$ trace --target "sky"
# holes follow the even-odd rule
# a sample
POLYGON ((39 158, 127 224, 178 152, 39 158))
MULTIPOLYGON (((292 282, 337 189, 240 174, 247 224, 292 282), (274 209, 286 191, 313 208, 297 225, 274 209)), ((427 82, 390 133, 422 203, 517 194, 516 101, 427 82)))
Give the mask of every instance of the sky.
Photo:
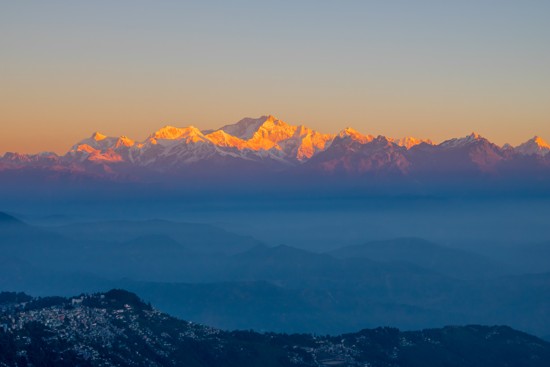
POLYGON ((11 151, 34 153, 41 151, 66 152, 73 144, 97 131, 110 136, 125 135, 140 141, 164 125, 193 126, 203 129, 215 128, 244 118, 271 114, 291 124, 302 124, 326 133, 335 133, 349 125, 365 134, 430 138, 436 142, 477 132, 495 142, 517 144, 537 135, 550 141, 550 0, 370 1, 281 0, 277 1, 153 1, 131 0, 59 1, 0 1, 0 153, 11 151))

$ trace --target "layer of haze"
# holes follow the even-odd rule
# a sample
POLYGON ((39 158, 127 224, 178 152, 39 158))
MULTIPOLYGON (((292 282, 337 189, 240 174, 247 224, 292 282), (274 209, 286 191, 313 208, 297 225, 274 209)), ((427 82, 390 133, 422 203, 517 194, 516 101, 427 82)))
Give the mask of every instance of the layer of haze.
POLYGON ((110 135, 126 135, 139 140, 165 124, 211 128, 234 122, 243 117, 271 114, 291 123, 301 123, 324 132, 335 132, 350 125, 364 133, 401 137, 407 135, 432 138, 435 142, 476 131, 498 143, 520 143, 536 134, 550 140, 550 22, 550 1, 537 1, 235 1, 134 1, 5 1, 0 6, 0 151, 36 152, 46 150, 64 153, 73 143, 97 130, 110 135))

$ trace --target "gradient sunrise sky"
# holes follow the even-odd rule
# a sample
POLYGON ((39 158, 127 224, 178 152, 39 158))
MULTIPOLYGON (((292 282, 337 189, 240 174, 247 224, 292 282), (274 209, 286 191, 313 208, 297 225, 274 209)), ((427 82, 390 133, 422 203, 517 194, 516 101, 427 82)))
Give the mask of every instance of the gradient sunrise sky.
POLYGON ((3 1, 0 5, 0 151, 36 152, 45 150, 64 153, 72 144, 97 130, 109 135, 126 135, 139 141, 165 124, 211 128, 238 121, 241 117, 272 114, 292 124, 304 124, 320 131, 334 133, 349 125, 364 133, 429 138, 438 141, 476 131, 497 143, 520 143, 537 134, 550 141, 550 0, 381 1, 139 1, 94 1, 3 1))

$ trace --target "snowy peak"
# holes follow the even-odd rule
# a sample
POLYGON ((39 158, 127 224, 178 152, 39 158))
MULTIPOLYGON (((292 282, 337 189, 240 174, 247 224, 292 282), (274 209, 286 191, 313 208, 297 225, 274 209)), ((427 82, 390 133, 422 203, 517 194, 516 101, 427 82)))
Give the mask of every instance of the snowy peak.
POLYGON ((301 161, 307 160, 317 153, 325 149, 332 140, 333 136, 329 134, 322 134, 303 125, 295 126, 289 124, 272 116, 269 116, 260 126, 248 142, 252 149, 258 150, 259 149, 267 150, 271 149, 278 150, 284 153, 289 159, 301 161))
POLYGON ((168 125, 158 130, 150 137, 157 140, 184 140, 187 142, 191 142, 206 141, 205 137, 199 129, 193 126, 190 126, 182 128, 178 128, 173 126, 168 125))
POLYGON ((241 120, 234 124, 226 125, 219 129, 226 133, 243 140, 248 140, 252 138, 255 133, 264 123, 268 121, 272 121, 276 120, 274 116, 268 115, 270 116, 263 116, 259 118, 245 118, 241 120))
POLYGON ((333 138, 331 134, 322 134, 302 125, 298 126, 291 125, 271 115, 267 115, 256 119, 246 118, 232 125, 227 125, 206 136, 217 145, 228 146, 240 149, 246 149, 259 152, 264 151, 273 152, 278 158, 285 157, 288 159, 302 161, 310 158, 319 151, 322 151, 333 138))
POLYGON ((91 137, 91 139, 92 139, 99 142, 107 138, 107 136, 102 134, 98 132, 94 132, 91 137))
POLYGON ((471 134, 465 137, 461 138, 456 138, 445 141, 439 145, 442 147, 449 148, 454 148, 466 146, 479 141, 486 141, 486 139, 482 137, 482 136, 475 132, 472 132, 471 134))
POLYGON ((115 145, 115 148, 126 147, 128 148, 133 146, 135 145, 135 141, 125 136, 120 136, 122 137, 119 137, 115 145))
POLYGON ((80 158, 78 159, 82 161, 86 160, 93 162, 120 162, 124 159, 118 154, 109 146, 103 148, 98 146, 95 147, 88 144, 78 144, 67 154, 73 156, 80 158))
POLYGON ((151 137, 156 139, 160 139, 175 140, 182 136, 183 134, 183 129, 168 125, 166 125, 152 134, 151 137))
POLYGON ((290 138, 296 130, 296 128, 271 115, 263 116, 257 119, 247 118, 243 119, 236 123, 231 125, 227 125, 214 132, 222 131, 234 137, 246 142, 245 147, 254 150, 269 150, 273 148, 277 148, 277 143, 283 140, 290 138))
POLYGON ((468 139, 473 140, 478 140, 482 138, 481 135, 476 132, 472 132, 471 134, 467 136, 468 139))
POLYGON ((537 136, 536 136, 531 140, 535 143, 540 147, 545 148, 549 148, 550 150, 550 145, 545 141, 541 138, 537 136))
POLYGON ((330 144, 334 138, 334 136, 330 134, 323 134, 302 125, 300 125, 296 130, 291 140, 290 138, 289 144, 295 143, 297 149, 291 153, 295 156, 299 161, 304 161, 312 157, 316 154, 326 149, 330 144))
POLYGON ((222 130, 218 130, 213 132, 206 135, 207 139, 217 146, 222 147, 229 147, 241 149, 247 148, 247 143, 243 140, 239 138, 229 134, 222 130))
POLYGON ((545 141, 541 138, 535 135, 533 138, 520 145, 515 148, 515 151, 523 155, 535 155, 544 156, 550 152, 550 145, 545 141))
MULTIPOLYGON (((215 164, 225 168, 226 163, 262 166, 279 169, 311 162, 310 167, 320 167, 326 171, 367 172, 383 170, 406 173, 413 168, 432 169, 439 167, 459 167, 491 172, 502 162, 515 159, 519 154, 550 157, 550 145, 539 137, 535 137, 517 147, 500 148, 474 132, 466 136, 449 140, 437 145, 426 139, 407 137, 397 139, 381 136, 365 135, 350 127, 343 129, 336 135, 321 133, 303 125, 292 125, 271 115, 256 118, 245 118, 234 124, 226 125, 219 129, 204 132, 193 126, 179 127, 168 125, 154 132, 142 141, 135 141, 127 136, 111 137, 97 132, 76 144, 64 157, 35 157, 28 155, 4 155, 0 162, 0 166, 32 165, 43 161, 49 164, 72 165, 84 170, 94 166, 91 162, 116 171, 115 165, 125 172, 134 172, 131 166, 146 167, 159 171, 169 171, 193 163, 215 164), (410 149, 422 143, 433 146, 428 149, 410 149)), ((549 164, 546 159, 536 163, 542 165, 549 164)))
POLYGON ((406 148, 407 150, 413 147, 414 146, 424 143, 429 145, 433 145, 433 142, 429 139, 421 139, 413 137, 403 137, 405 138, 395 139, 390 139, 393 143, 399 146, 406 148))
POLYGON ((85 149, 84 146, 88 146, 89 149, 100 150, 112 148, 118 139, 113 137, 109 137, 98 132, 94 132, 90 137, 79 142, 71 148, 71 151, 77 151, 85 149))
POLYGON ((94 148, 87 144, 78 144, 74 150, 74 151, 79 152, 85 152, 83 153, 93 154, 99 152, 99 150, 94 148))
POLYGON ((268 118, 262 123, 249 141, 251 144, 256 146, 260 149, 268 150, 275 146, 282 141, 291 138, 297 130, 297 126, 292 126, 272 116, 268 116, 268 118))
POLYGON ((342 130, 338 133, 337 137, 341 139, 346 139, 348 138, 352 140, 360 142, 361 144, 365 144, 374 140, 374 136, 370 135, 364 135, 360 133, 356 130, 350 127, 346 127, 346 128, 342 130))

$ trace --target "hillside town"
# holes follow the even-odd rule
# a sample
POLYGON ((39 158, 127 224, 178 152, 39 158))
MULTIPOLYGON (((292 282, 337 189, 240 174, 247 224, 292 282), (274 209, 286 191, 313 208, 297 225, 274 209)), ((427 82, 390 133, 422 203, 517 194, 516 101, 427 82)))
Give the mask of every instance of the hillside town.
POLYGON ((112 290, 106 293, 85 294, 70 298, 55 297, 35 298, 19 293, 0 293, 0 367, 49 365, 64 366, 240 366, 409 366, 412 360, 429 360, 435 352, 441 362, 461 358, 463 367, 481 361, 491 361, 493 366, 505 365, 494 352, 506 348, 514 352, 514 358, 529 361, 528 366, 544 366, 550 357, 550 344, 541 340, 505 327, 486 327, 480 326, 452 327, 414 332, 402 332, 393 328, 380 328, 336 336, 318 336, 303 334, 258 333, 253 331, 225 331, 173 318, 157 310, 140 300, 135 294, 121 290, 112 290), (468 344, 461 349, 450 350, 447 342, 461 337, 476 341, 478 350, 486 350, 486 354, 472 356, 468 344))

